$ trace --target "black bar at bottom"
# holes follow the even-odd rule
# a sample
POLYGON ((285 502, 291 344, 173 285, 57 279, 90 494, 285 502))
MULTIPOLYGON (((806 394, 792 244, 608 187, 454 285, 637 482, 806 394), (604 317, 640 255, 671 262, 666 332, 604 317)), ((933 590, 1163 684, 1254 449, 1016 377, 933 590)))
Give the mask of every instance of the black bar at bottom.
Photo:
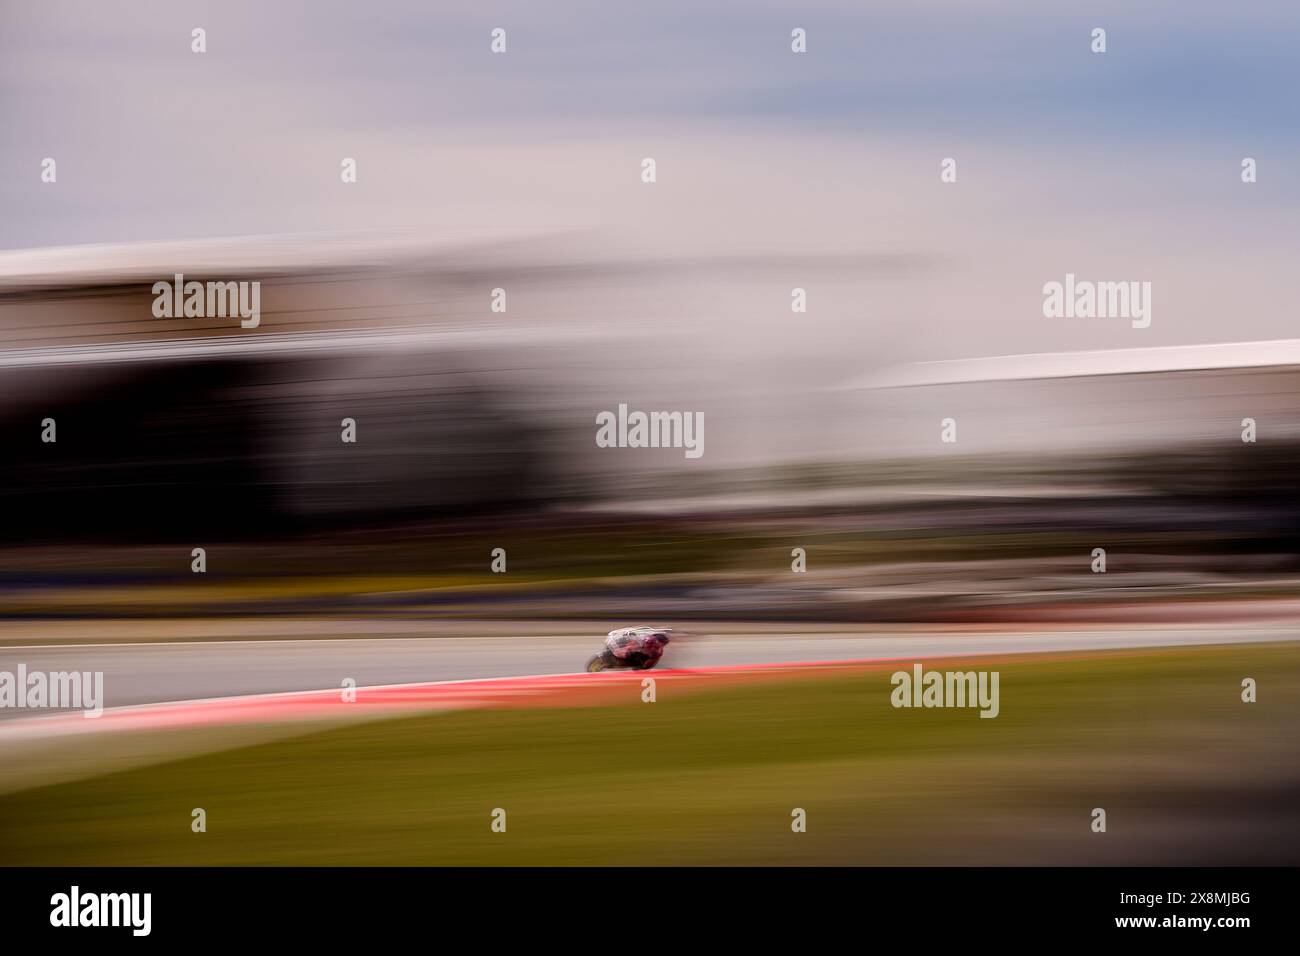
POLYGON ((265 941, 364 945, 416 936, 432 945, 476 943, 546 945, 546 938, 620 926, 656 934, 691 933, 675 941, 825 943, 841 932, 866 942, 892 937, 977 944, 997 940, 1058 941, 1099 938, 1145 942, 1204 940, 1221 946, 1257 934, 1283 933, 1291 919, 1294 869, 1147 869, 821 869, 397 869, 162 869, 13 869, 1 870, 0 912, 6 941, 35 937, 94 944, 116 940, 127 945, 265 941))

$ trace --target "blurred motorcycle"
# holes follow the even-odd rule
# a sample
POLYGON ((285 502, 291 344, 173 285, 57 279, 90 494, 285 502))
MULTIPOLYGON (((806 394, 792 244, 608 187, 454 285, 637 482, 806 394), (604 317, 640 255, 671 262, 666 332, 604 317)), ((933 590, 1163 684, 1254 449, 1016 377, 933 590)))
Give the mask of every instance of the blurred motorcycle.
POLYGON ((604 649, 587 661, 586 672, 597 672, 614 669, 632 669, 649 670, 658 664, 670 640, 671 629, 640 626, 613 630, 607 636, 604 649))

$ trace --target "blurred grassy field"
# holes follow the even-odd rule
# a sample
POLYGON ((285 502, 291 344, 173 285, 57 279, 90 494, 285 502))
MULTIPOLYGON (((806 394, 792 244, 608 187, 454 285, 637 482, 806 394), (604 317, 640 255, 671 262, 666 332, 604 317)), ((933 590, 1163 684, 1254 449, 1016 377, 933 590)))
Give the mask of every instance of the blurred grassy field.
POLYGON ((484 711, 405 718, 332 730, 0 797, 0 864, 162 864, 637 864, 1300 863, 1296 823, 1300 787, 1300 645, 1243 646, 982 662, 977 666, 1001 671, 1001 716, 982 720, 975 710, 894 710, 889 703, 891 668, 673 695, 671 683, 661 684, 658 701, 642 704, 635 684, 625 705, 599 708, 484 711), (1090 811, 1100 805, 1110 815, 1107 834, 1090 832, 1090 811), (1247 675, 1259 683, 1259 703, 1240 702, 1240 682, 1247 675), (489 814, 498 806, 507 810, 507 833, 492 833, 489 814), (208 832, 191 833, 191 808, 207 810, 208 832), (791 832, 791 810, 806 809, 808 832, 791 832))
MULTIPOLYGON (((1037 573, 1066 575, 1082 593, 1098 591, 1088 558, 1097 536, 1091 529, 1007 530, 1001 527, 964 531, 930 527, 864 528, 832 518, 789 519, 780 534, 759 522, 700 519, 587 528, 512 528, 454 535, 371 532, 291 541, 211 543, 206 574, 192 573, 190 545, 125 547, 96 544, 74 547, 0 549, 0 617, 137 617, 264 613, 372 613, 385 606, 418 611, 422 604, 472 617, 482 615, 483 600, 578 595, 580 600, 652 585, 679 588, 789 585, 791 548, 801 546, 816 558, 800 586, 867 588, 905 584, 920 584, 934 594, 948 578, 974 575, 996 593, 1032 568, 981 570, 979 565, 999 561, 1042 562, 1037 573), (507 546, 509 574, 493 574, 490 568, 492 550, 507 546)), ((1205 554, 1202 533, 1118 530, 1107 532, 1113 583, 1124 569, 1148 570, 1153 552, 1168 560, 1205 554)), ((1300 578, 1290 573, 1263 580, 1255 573, 1249 594, 1300 594, 1300 578)), ((1198 590, 1180 578, 1165 597, 1196 598, 1198 590)), ((1206 594, 1220 598, 1222 582, 1215 578, 1206 594)), ((1162 596, 1147 579, 1145 597, 1162 596)))

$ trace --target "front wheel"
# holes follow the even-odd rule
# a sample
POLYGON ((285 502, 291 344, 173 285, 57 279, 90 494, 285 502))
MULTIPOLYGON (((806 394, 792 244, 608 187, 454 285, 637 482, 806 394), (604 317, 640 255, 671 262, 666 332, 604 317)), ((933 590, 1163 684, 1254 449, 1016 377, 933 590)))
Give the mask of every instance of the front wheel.
POLYGON ((607 659, 607 654, 603 653, 594 656, 586 663, 586 672, 593 673, 607 670, 610 665, 607 659))

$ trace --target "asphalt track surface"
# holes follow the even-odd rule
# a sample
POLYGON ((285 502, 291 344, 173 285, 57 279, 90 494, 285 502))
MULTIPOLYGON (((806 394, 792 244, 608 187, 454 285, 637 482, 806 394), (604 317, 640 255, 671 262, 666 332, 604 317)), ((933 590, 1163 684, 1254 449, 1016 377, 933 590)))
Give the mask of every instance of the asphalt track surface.
MULTIPOLYGON (((587 658, 598 650, 604 635, 596 632, 541 636, 345 637, 311 639, 264 637, 260 639, 0 647, 0 671, 16 672, 20 663, 30 671, 103 671, 105 706, 114 707, 146 703, 337 688, 349 677, 359 686, 571 673, 582 670, 587 658)), ((922 658, 1287 641, 1297 640, 1297 628, 1283 624, 1232 626, 1202 625, 927 632, 782 630, 776 628, 685 638, 671 648, 666 666, 701 668, 731 665, 794 662, 922 658)), ((0 720, 23 719, 33 712, 0 708, 0 720)))

